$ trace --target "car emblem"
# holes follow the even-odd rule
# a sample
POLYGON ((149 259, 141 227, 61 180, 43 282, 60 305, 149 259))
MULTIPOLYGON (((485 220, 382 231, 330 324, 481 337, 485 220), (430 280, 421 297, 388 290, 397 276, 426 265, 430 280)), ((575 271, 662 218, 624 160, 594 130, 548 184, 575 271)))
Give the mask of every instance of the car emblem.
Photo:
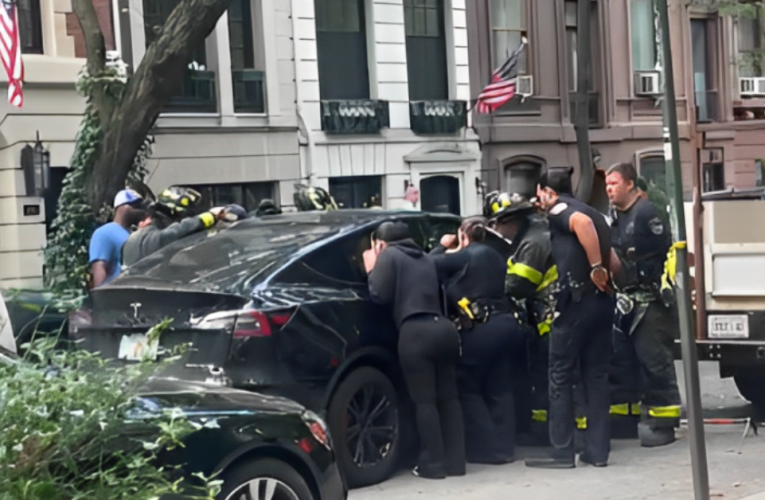
POLYGON ((139 309, 143 306, 141 305, 143 304, 135 302, 137 303, 131 303, 130 306, 133 310, 135 320, 136 319, 138 319, 138 313, 139 309))

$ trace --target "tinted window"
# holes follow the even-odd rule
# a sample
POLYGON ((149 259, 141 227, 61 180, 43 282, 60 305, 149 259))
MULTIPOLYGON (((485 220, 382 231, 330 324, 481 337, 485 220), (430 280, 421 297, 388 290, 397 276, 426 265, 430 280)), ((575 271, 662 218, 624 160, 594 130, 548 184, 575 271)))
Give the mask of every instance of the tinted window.
POLYGON ((436 218, 432 217, 424 222, 425 241, 424 243, 426 251, 430 251, 438 245, 442 236, 446 234, 456 234, 460 224, 460 220, 457 218, 436 218))
POLYGON ((283 283, 307 283, 319 285, 323 284, 329 286, 341 284, 366 284, 366 274, 363 263, 363 252, 371 247, 371 231, 367 232, 351 234, 338 240, 324 245, 319 249, 308 254, 274 278, 275 281, 283 283))
POLYGON ((289 261, 295 254, 316 242, 337 233, 341 228, 320 223, 292 222, 277 219, 271 222, 248 220, 222 231, 203 231, 176 242, 136 263, 115 281, 116 285, 134 279, 177 283, 187 285, 198 285, 206 289, 248 294, 252 286, 289 261))

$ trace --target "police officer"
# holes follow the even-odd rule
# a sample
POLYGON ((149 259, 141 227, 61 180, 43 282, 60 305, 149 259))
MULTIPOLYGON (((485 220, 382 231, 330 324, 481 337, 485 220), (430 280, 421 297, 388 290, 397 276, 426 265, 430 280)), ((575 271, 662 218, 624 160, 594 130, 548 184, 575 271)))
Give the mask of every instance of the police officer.
MULTIPOLYGON (((518 391, 519 427, 522 431, 532 430, 530 419, 543 427, 547 423, 548 395, 548 344, 554 306, 552 291, 557 278, 557 268, 553 262, 549 231, 546 220, 536 213, 535 207, 522 195, 495 192, 487 195, 484 206, 484 215, 491 218, 491 225, 503 237, 512 242, 507 259, 505 291, 510 298, 524 308, 527 320, 535 334, 529 337, 528 356, 528 388, 523 386, 523 377, 516 376, 516 386, 518 391)), ((520 437, 525 444, 547 444, 546 436, 540 439, 525 434, 520 437)))
POLYGON ((638 428, 641 445, 647 447, 669 444, 675 441, 674 429, 679 423, 681 403, 674 365, 673 345, 678 326, 677 310, 672 300, 663 302, 661 292, 661 280, 666 256, 671 245, 671 236, 667 224, 650 201, 641 195, 637 187, 637 175, 634 166, 628 163, 619 163, 610 168, 607 175, 607 193, 614 210, 611 231, 613 247, 621 263, 619 272, 614 275, 618 291, 614 335, 614 355, 612 370, 612 414, 634 414, 638 403, 641 419, 638 428))
POLYGON ((548 457, 526 461, 526 466, 548 468, 570 468, 575 466, 575 414, 573 389, 577 367, 579 363, 587 404, 586 412, 587 422, 585 450, 580 456, 580 461, 598 466, 606 466, 610 450, 609 429, 608 363, 611 351, 611 330, 614 303, 610 295, 610 272, 611 256, 609 228, 605 216, 571 195, 571 168, 550 170, 542 176, 537 193, 541 204, 547 209, 553 256, 559 275, 559 289, 556 293, 556 316, 550 334, 550 355, 549 386, 550 408, 549 418, 550 440, 554 448, 548 457))
POLYGON ((173 186, 163 191, 149 209, 149 216, 127 240, 122 249, 123 266, 129 266, 169 244, 174 242, 190 234, 213 227, 217 221, 224 219, 228 212, 222 208, 218 208, 195 215, 191 215, 197 212, 202 198, 200 194, 195 189, 173 186))
POLYGON ((392 306, 393 318, 399 330, 398 353, 409 394, 416 407, 416 421, 421 449, 417 466, 413 472, 417 476, 435 479, 465 474, 465 449, 463 420, 457 390, 457 365, 460 355, 460 337, 454 325, 442 315, 438 276, 434 261, 412 240, 408 225, 402 222, 384 222, 373 235, 373 247, 363 253, 364 263, 369 276, 368 284, 372 301, 392 306))
POLYGON ((484 243, 486 236, 486 218, 472 217, 464 220, 458 232, 455 248, 447 250, 441 245, 432 252, 440 277, 444 283, 448 312, 460 331, 462 342, 462 354, 458 375, 460 398, 464 415, 467 461, 471 463, 500 464, 513 461, 515 453, 515 412, 511 385, 513 366, 525 351, 527 334, 514 315, 504 291, 504 277, 506 265, 499 253, 484 243))

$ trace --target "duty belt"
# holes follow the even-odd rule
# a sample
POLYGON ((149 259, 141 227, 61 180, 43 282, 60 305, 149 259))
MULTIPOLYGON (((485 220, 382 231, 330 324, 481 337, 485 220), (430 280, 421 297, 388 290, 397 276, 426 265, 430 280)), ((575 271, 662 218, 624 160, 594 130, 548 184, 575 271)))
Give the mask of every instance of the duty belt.
POLYGON ((505 313, 513 314, 519 320, 519 313, 513 310, 513 306, 509 303, 503 300, 495 299, 477 299, 472 302, 465 297, 458 302, 459 313, 450 318, 453 322, 459 331, 468 330, 472 329, 475 324, 483 323, 487 322, 491 315, 505 313))

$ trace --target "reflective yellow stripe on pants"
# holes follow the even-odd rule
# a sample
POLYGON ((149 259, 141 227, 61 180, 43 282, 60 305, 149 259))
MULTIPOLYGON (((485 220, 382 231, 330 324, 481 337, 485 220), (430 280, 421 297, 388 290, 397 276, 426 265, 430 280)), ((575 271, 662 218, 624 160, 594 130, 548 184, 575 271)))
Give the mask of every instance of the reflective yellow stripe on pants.
MULTIPOLYGON (((548 415, 546 410, 532 410, 532 421, 540 423, 546 423, 548 419, 548 415)), ((586 417, 576 417, 577 429, 583 430, 587 428, 587 421, 586 417)))
POLYGON ((672 406, 654 407, 649 407, 648 413, 651 417, 658 418, 664 418, 671 419, 680 418, 681 414, 681 407, 677 405, 670 405, 672 406))
POLYGON ((640 403, 625 403, 623 404, 611 405, 609 414, 619 416, 629 416, 627 415, 639 416, 641 413, 641 407, 640 403))

